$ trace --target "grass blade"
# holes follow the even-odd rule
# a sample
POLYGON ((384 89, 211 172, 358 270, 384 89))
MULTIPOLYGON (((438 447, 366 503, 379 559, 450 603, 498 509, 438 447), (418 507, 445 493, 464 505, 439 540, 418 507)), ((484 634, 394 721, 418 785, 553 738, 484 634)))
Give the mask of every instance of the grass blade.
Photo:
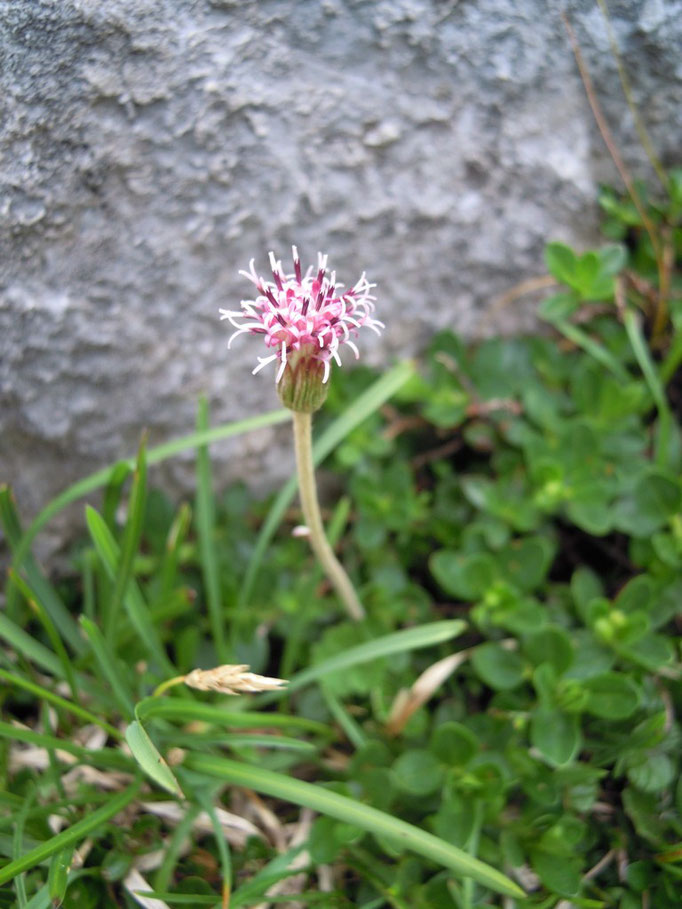
POLYGON ((147 475, 145 441, 140 446, 129 500, 128 513, 119 554, 116 564, 113 589, 104 624, 105 634, 108 639, 113 640, 119 613, 133 574, 133 560, 138 549, 143 525, 146 496, 146 479, 147 475))
MULTIPOLYGON (((150 466, 200 445, 207 445, 237 435, 268 426, 290 421, 291 415, 288 410, 280 409, 275 411, 216 427, 203 432, 196 432, 153 448, 148 451, 146 463, 150 466)), ((33 541, 42 528, 57 514, 71 503, 104 486, 110 481, 113 472, 119 468, 121 463, 127 463, 131 471, 135 466, 135 460, 131 458, 124 462, 117 462, 93 473, 67 488, 52 500, 36 517, 23 535, 14 553, 14 566, 16 570, 26 559, 33 541)))
POLYGON ((34 598, 33 593, 25 580, 10 568, 9 574, 10 580, 15 584, 17 589, 25 598, 30 608, 38 617, 62 666, 63 672, 71 690, 73 698, 77 699, 77 688, 72 664, 61 638, 50 617, 42 605, 34 598))
MULTIPOLYGON (((239 751, 245 748, 253 748, 294 751, 309 755, 315 754, 320 750, 319 746, 304 739, 281 735, 259 733, 259 732, 241 734, 237 733, 213 733, 209 731, 201 731, 202 741, 206 746, 213 745, 239 751)), ((195 733, 185 732, 178 732, 175 728, 159 734, 159 738, 170 745, 176 745, 182 747, 189 747, 196 746, 197 738, 195 733)))
MULTIPOLYGON (((215 512, 210 461, 207 445, 197 446, 197 458, 196 462, 197 474, 196 515, 199 551, 210 626, 214 645, 221 663, 229 662, 225 640, 224 624, 220 588, 218 564, 214 545, 215 512)), ((200 399, 197 417, 197 431, 203 432, 208 429, 209 418, 206 399, 200 399)))
POLYGON ((185 798, 175 777, 142 725, 137 721, 133 721, 126 729, 125 738, 135 759, 145 773, 155 782, 173 795, 185 798))
POLYGON ((110 798, 107 803, 67 829, 56 835, 0 869, 0 885, 12 879, 17 875, 41 863, 60 850, 93 834, 99 826, 113 817, 126 807, 137 795, 141 784, 139 779, 120 793, 110 798))
POLYGON ((220 860, 222 881, 222 907, 229 907, 232 882, 232 865, 228 842, 218 818, 214 806, 214 801, 212 794, 200 789, 197 793, 197 799, 208 816, 213 827, 214 837, 220 860))
POLYGON ((73 856, 74 847, 71 845, 66 847, 53 855, 51 859, 48 875, 48 884, 49 894, 52 905, 57 907, 62 905, 68 884, 68 878, 73 856))
MULTIPOLYGON (((343 439, 348 434, 374 412, 400 388, 414 373, 414 365, 408 361, 399 364, 390 370, 374 383, 338 418, 331 424, 313 446, 313 461, 317 467, 343 439)), ((272 505, 262 527, 248 565, 238 598, 238 609, 245 608, 250 598, 257 575, 268 545, 281 521, 284 514, 295 495, 297 487, 297 477, 293 476, 282 488, 272 505)))
POLYGON ((323 685, 321 687, 324 700, 333 718, 340 727, 348 740, 353 746, 356 749, 362 748, 366 743, 367 739, 361 727, 346 709, 340 701, 327 686, 323 685))
POLYGON ((123 715, 131 720, 134 718, 134 706, 132 697, 128 686, 115 663, 115 656, 109 653, 106 641, 98 627, 88 618, 81 616, 80 623, 90 642, 96 662, 105 680, 109 685, 123 715))
MULTIPOLYGON (((35 597, 41 604, 64 639, 75 653, 82 654, 85 648, 78 631, 77 625, 52 586, 45 577, 34 558, 30 556, 23 559, 23 567, 27 582, 35 597)), ((14 569, 18 572, 17 567, 20 563, 16 556, 21 548, 22 532, 18 516, 10 489, 6 486, 0 486, 0 518, 9 546, 14 558, 14 569)))
MULTIPOLYGON (((145 645, 149 654, 163 671, 171 674, 175 673, 175 668, 169 659, 158 636, 156 628, 150 617, 144 598, 136 582, 129 578, 127 584, 128 588, 124 601, 129 619, 140 639, 145 645)), ((120 555, 118 545, 104 521, 95 509, 86 506, 86 520, 95 548, 111 580, 118 576, 117 572, 120 565, 120 555)), ((113 634, 109 636, 113 643, 114 638, 113 634)))
MULTIPOLYGON (((190 837, 192 827, 201 809, 199 805, 190 804, 184 816, 178 823, 168 841, 161 864, 156 873, 153 884, 154 893, 164 893, 170 885, 174 869, 181 856, 183 849, 190 837)), ((215 906, 215 897, 211 897, 207 904, 215 906)))
POLYGON ((619 361, 612 355, 608 349, 592 338, 579 327, 563 319, 551 320, 552 325, 569 340, 577 346, 581 348, 608 369, 620 382, 627 383, 631 381, 631 377, 619 361))
POLYGON ((301 717, 268 712, 230 712, 221 707, 210 704, 170 698, 150 697, 139 702, 136 709, 137 718, 142 721, 152 717, 175 720, 183 723, 198 722, 209 723, 219 727, 248 729, 287 728, 293 727, 327 738, 334 735, 329 727, 316 721, 301 717))
POLYGON ((171 595, 176 580, 178 567, 180 559, 180 549, 187 535, 191 521, 191 509, 187 503, 183 503, 180 507, 169 530, 164 555, 159 573, 160 581, 158 599, 161 603, 171 595))
POLYGON ((0 679, 10 684, 30 692, 42 701, 48 702, 78 717, 86 722, 95 724, 101 727, 111 736, 118 739, 122 737, 120 731, 97 716, 79 705, 67 700, 38 684, 1 669, 0 670, 0 679))
POLYGON ((669 447, 673 421, 673 416, 667 401, 665 391, 650 355, 649 349, 643 336, 639 319, 632 310, 627 310, 624 315, 623 320, 630 344, 646 382, 657 409, 659 420, 659 433, 656 449, 656 460, 659 465, 665 465, 669 454, 669 447))
MULTIPOLYGON (((460 635, 468 627, 464 621, 456 619, 435 622, 395 632, 366 642, 341 652, 318 664, 314 665, 294 676, 286 688, 282 689, 283 693, 289 693, 332 672, 406 651, 417 649, 442 643, 460 635)), ((274 693, 266 695, 263 699, 272 697, 274 693)))
POLYGON ((93 750, 65 739, 45 733, 35 732, 34 730, 0 721, 0 738, 20 741, 50 750, 59 750, 69 753, 90 763, 108 768, 130 770, 131 766, 130 758, 121 751, 108 748, 93 750))
POLYGON ((116 529, 116 513, 121 502, 122 493, 125 482, 132 471, 130 464, 126 461, 121 461, 112 466, 109 478, 105 486, 102 498, 102 515, 107 525, 114 534, 116 529))
POLYGON ((401 848, 407 848, 452 870, 459 875, 471 877, 479 883, 497 892, 516 898, 522 898, 526 895, 519 887, 500 872, 436 836, 386 813, 322 787, 284 775, 212 755, 189 753, 183 765, 194 771, 218 778, 229 784, 241 786, 312 809, 325 815, 358 827, 376 836, 388 838, 401 848))
MULTIPOLYGON (((15 861, 20 856, 23 850, 23 841, 24 829, 28 813, 37 795, 36 788, 33 784, 30 788, 21 808, 17 815, 13 837, 12 856, 15 861)), ((27 902, 24 874, 22 873, 15 878, 15 889, 17 897, 17 906, 21 909, 25 909, 27 902)))
POLYGON ((60 678, 65 678, 64 669, 56 655, 41 643, 13 622, 6 616, 0 613, 0 636, 10 644, 17 652, 22 654, 28 660, 46 669, 52 674, 60 678))
MULTIPOLYGON (((293 847, 278 855, 257 872, 254 876, 245 882, 233 893, 230 903, 230 909, 247 909, 258 900, 262 901, 265 897, 265 893, 276 883, 300 872, 292 865, 294 860, 302 851, 304 847, 302 844, 293 847)), ((299 894, 295 897, 298 901, 299 894)))

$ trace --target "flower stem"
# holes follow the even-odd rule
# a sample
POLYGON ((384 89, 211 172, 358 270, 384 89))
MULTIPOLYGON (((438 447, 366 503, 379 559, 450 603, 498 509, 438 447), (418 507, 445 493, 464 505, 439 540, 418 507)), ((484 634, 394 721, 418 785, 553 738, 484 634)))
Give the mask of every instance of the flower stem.
POLYGON ((326 537, 319 507, 312 454, 312 414, 293 411, 293 423, 295 447, 301 505, 305 521, 309 531, 310 544, 329 580, 344 604, 351 618, 358 622, 365 617, 365 612, 347 574, 335 555, 326 537))

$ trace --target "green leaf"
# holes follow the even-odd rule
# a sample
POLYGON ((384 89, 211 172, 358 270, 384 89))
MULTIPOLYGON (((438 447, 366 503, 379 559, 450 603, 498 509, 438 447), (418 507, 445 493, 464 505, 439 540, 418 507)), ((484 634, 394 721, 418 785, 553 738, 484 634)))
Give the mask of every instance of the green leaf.
POLYGON ((624 268, 627 262, 627 249, 621 244, 608 244, 597 251, 600 265, 600 271, 605 275, 614 276, 624 268))
POLYGON ((668 403, 663 385, 660 379, 643 334, 639 317, 631 310, 627 310, 623 318, 626 331, 632 348, 651 394, 656 404, 659 418, 659 431, 656 448, 656 460, 658 465, 663 467, 667 466, 669 459, 671 438, 674 419, 668 403))
POLYGON ((182 791, 172 772, 141 724, 136 720, 129 724, 124 735, 135 759, 146 774, 159 785, 172 794, 184 798, 182 791))
MULTIPOLYGON (((160 669, 171 675, 175 673, 175 668, 166 654, 141 592, 134 579, 129 578, 124 593, 124 604, 131 623, 137 634, 146 647, 149 654, 157 663, 160 669)), ((100 558, 109 577, 113 579, 117 576, 120 554, 118 546, 102 517, 91 506, 86 506, 86 522, 97 553, 100 558)), ((111 642, 112 659, 115 649, 114 641, 110 638, 102 638, 111 642)))
POLYGON ((554 324, 557 329, 568 339, 593 357, 599 363, 606 368, 620 381, 626 384, 631 380, 627 371, 620 361, 603 345, 582 329, 564 319, 557 319, 554 324))
POLYGON ((638 789, 648 793, 654 793, 659 792, 669 786, 675 777, 675 768, 669 756, 662 753, 648 754, 644 753, 637 756, 630 765, 627 772, 628 778, 638 789))
POLYGON ((13 558, 13 570, 19 575, 23 569, 28 584, 35 598, 42 606, 52 622, 74 653, 81 654, 85 651, 84 644, 73 619, 54 588, 49 582, 33 556, 23 552, 23 539, 18 515, 10 488, 5 485, 0 485, 0 521, 13 558))
POLYGON ((45 701, 65 710, 89 723, 93 723, 106 730, 109 735, 121 739, 121 733, 114 727, 103 720, 95 714, 39 685, 16 674, 10 673, 0 669, 0 679, 11 685, 19 687, 29 692, 41 701, 45 701))
POLYGON ((481 679, 491 687, 497 690, 510 690, 516 688, 524 681, 524 662, 517 652, 506 649, 497 643, 489 642, 476 647, 472 652, 471 661, 474 669, 481 679))
POLYGON ((581 304, 578 295, 573 291, 556 294, 542 301, 538 309, 538 315, 547 321, 552 322, 569 318, 581 304))
POLYGON ((592 632, 586 629, 575 629, 571 636, 574 649, 574 660, 565 677, 579 680, 591 677, 610 670, 616 660, 613 651, 601 645, 595 638, 592 632))
POLYGON ((132 719, 134 712, 134 706, 129 681, 123 674, 116 662, 115 654, 111 653, 108 645, 98 627, 90 620, 84 616, 80 616, 80 623, 91 645, 96 664, 99 668, 102 678, 110 687, 123 715, 132 719))
POLYGON ((400 755, 393 765, 393 779, 398 788, 412 795, 418 796, 431 794, 441 786, 443 771, 440 763, 435 755, 424 749, 411 749, 400 755))
MULTIPOLYGON (((228 662, 228 654, 225 640, 224 613, 221 595, 218 564, 214 538, 215 532, 215 511, 210 460, 207 445, 197 446, 197 467, 196 519, 202 572, 212 638, 220 662, 228 662)), ((202 398, 199 403, 197 418, 197 432, 206 432, 209 428, 208 403, 202 398)))
POLYGON ((277 855, 256 873, 251 879, 244 882, 232 895, 229 902, 229 909, 249 909, 259 901, 263 901, 266 893, 275 883, 299 872, 296 867, 292 868, 293 861, 303 848, 302 844, 277 855))
POLYGON ((53 907, 61 906, 65 895, 68 883, 68 877, 74 850, 73 844, 64 848, 52 856, 48 873, 48 884, 49 896, 53 907))
POLYGON ((168 531, 162 564, 159 572, 160 582, 160 588, 157 599, 162 602, 168 599, 172 592, 175 585, 180 558, 180 550, 189 530, 191 519, 191 509, 187 503, 182 503, 168 531))
POLYGON ((28 660, 42 667, 57 677, 65 677, 65 672, 58 657, 44 645, 13 622, 6 616, 0 613, 0 636, 28 660))
POLYGON ((638 538, 647 537, 664 526, 671 517, 678 512, 682 503, 682 490, 679 481, 671 475, 658 471, 651 471, 640 478, 635 486, 631 496, 621 502, 617 510, 616 527, 638 538))
MULTIPOLYGON (((159 463, 184 451, 202 445, 207 445, 233 436, 291 420, 291 413, 284 409, 274 411, 179 438, 150 449, 147 454, 147 465, 159 463)), ((120 470, 121 461, 101 469, 72 485, 52 500, 36 517, 21 538, 16 549, 13 553, 13 567, 18 570, 27 558, 32 542, 43 527, 57 514, 73 502, 106 485, 114 472, 120 470)), ((131 470, 135 468, 135 459, 131 458, 126 462, 131 470)))
POLYGON ((72 694, 73 699, 77 699, 77 685, 71 659, 56 628, 42 603, 34 597, 33 593, 25 580, 10 569, 9 575, 10 581, 9 587, 13 586, 23 595, 31 610, 35 612, 58 658, 72 694))
POLYGON ((671 663, 674 658, 674 649, 672 641, 666 636, 659 634, 646 634, 626 645, 618 645, 618 652, 651 672, 657 673, 663 667, 671 663))
POLYGON ((551 564, 557 547, 547 537, 537 536, 514 539, 499 553, 498 562, 506 577, 510 581, 523 592, 531 592, 541 585, 551 564))
POLYGON ((648 613, 655 594, 655 587, 652 578, 646 574, 642 574, 633 578, 622 587, 614 601, 613 607, 620 610, 628 616, 638 612, 648 613))
POLYGON ((477 736, 468 728, 457 722, 446 722, 439 725, 434 731, 431 742, 431 750, 438 759, 448 766, 466 766, 478 752, 481 746, 477 736))
POLYGON ((599 276, 599 260, 595 252, 589 251, 578 258, 575 270, 574 286, 578 289, 584 300, 595 299, 592 294, 593 288, 599 276))
POLYGON ((439 644, 459 636, 467 628, 466 623, 460 620, 449 620, 430 623, 424 625, 406 629, 377 638, 350 648, 304 670, 293 677, 286 689, 266 695, 262 700, 268 700, 273 697, 291 692, 323 677, 327 674, 396 654, 439 644))
POLYGON ((171 697, 149 697, 138 703, 135 709, 136 718, 142 722, 149 718, 170 719, 185 723, 206 723, 222 728, 258 729, 269 728, 295 728, 328 738, 333 734, 328 726, 308 718, 270 712, 266 713, 251 711, 229 711, 221 706, 171 697))
POLYGON ((0 885, 12 879, 17 875, 39 864, 65 848, 89 836, 94 836, 100 826, 115 816, 136 798, 140 788, 140 781, 134 781, 126 789, 110 798, 105 805, 88 814, 86 817, 27 852, 22 856, 0 868, 0 885))
POLYGON ((128 514, 123 534, 123 538, 114 573, 114 584, 104 621, 105 634, 108 639, 115 640, 119 613, 133 574, 133 561, 137 552, 141 536, 146 496, 146 481, 147 471, 145 443, 143 440, 139 450, 133 482, 128 505, 128 514))
POLYGON ((568 763, 575 758, 581 748, 581 738, 579 722, 577 716, 564 713, 548 707, 538 707, 532 712, 531 717, 530 737, 532 745, 543 755, 550 764, 557 766, 568 763))
POLYGON ((664 835, 664 827, 661 817, 659 796, 643 792, 632 786, 627 786, 623 791, 622 795, 623 805, 633 824, 639 836, 653 844, 657 849, 661 848, 664 835))
POLYGON ((592 536, 604 536, 612 530, 614 520, 613 505, 602 497, 591 495, 591 490, 584 490, 581 498, 575 497, 567 504, 567 514, 572 522, 592 536))
POLYGON ((553 893, 563 897, 573 897, 579 894, 581 879, 581 861, 576 858, 562 857, 559 861, 556 855, 542 850, 534 849, 530 854, 532 869, 537 873, 544 885, 553 893))
POLYGON ((587 616, 587 608, 590 602, 595 598, 603 596, 603 586, 601 581, 597 574, 589 568, 585 566, 579 566, 574 572, 571 578, 570 586, 572 595, 577 609, 581 617, 585 620, 587 616))
POLYGON ((226 782, 304 806, 393 842, 401 848, 408 848, 447 868, 462 876, 469 877, 497 892, 523 899, 523 890, 498 871, 439 838, 397 818, 320 786, 305 782, 292 777, 210 755, 189 752, 185 760, 185 766, 192 770, 222 779, 226 782))
POLYGON ((560 282, 570 286, 574 286, 576 268, 578 259, 573 250, 565 244, 558 242, 550 242, 545 248, 545 261, 549 272, 560 282))
POLYGON ((551 663, 558 677, 567 671, 573 663, 574 657, 574 649, 569 635, 562 629, 558 627, 548 627, 527 636, 523 644, 523 651, 536 667, 545 662, 551 663))
POLYGON ((125 483, 132 471, 130 463, 126 461, 121 461, 111 467, 111 471, 110 476, 105 486, 102 498, 102 507, 101 509, 105 522, 113 534, 116 529, 116 514, 121 503, 122 490, 125 483))
POLYGON ((479 598, 491 587, 499 573, 495 559, 487 553, 463 554, 450 550, 440 550, 431 556, 429 564, 434 577, 447 593, 464 600, 475 600, 479 598))
POLYGON ((606 719, 617 720, 625 719, 633 714, 639 706, 641 697, 639 688, 628 676, 613 672, 607 672, 588 679, 583 682, 583 687, 590 693, 585 709, 595 716, 606 719))

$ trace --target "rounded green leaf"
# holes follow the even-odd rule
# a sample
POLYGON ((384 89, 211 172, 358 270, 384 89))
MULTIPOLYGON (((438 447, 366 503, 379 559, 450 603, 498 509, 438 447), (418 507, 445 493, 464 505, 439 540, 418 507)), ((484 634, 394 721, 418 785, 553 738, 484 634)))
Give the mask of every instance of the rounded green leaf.
POLYGON ((482 596, 495 580, 498 574, 497 566, 492 556, 485 553, 467 554, 463 555, 452 550, 442 550, 434 553, 430 560, 431 571, 438 582, 446 592, 464 600, 475 600, 482 596))
POLYGON ((535 536, 512 540, 499 555, 500 565, 507 579, 524 592, 530 592, 537 588, 544 580, 555 553, 555 546, 547 537, 535 536))
POLYGON ((614 607, 628 614, 639 611, 648 612, 655 590, 654 580, 648 574, 641 574, 630 580, 620 591, 614 602, 614 607))
POLYGON ((581 735, 578 719, 575 715, 571 715, 549 708, 541 707, 533 711, 531 718, 530 737, 532 745, 552 764, 559 765, 570 762, 579 752, 581 745, 581 735))
POLYGON ((473 649, 471 660, 474 669, 479 677, 492 688, 499 690, 511 690, 521 684, 524 678, 524 662, 517 652, 508 650, 497 643, 490 642, 473 649))
POLYGON ((478 739, 468 728, 457 722, 446 722, 439 726, 435 731, 432 738, 431 750, 439 760, 450 766, 464 766, 475 756, 480 747, 478 739))
POLYGON ((530 857, 532 867, 546 887, 555 894, 565 897, 572 897, 577 895, 580 889, 581 877, 580 860, 564 857, 559 858, 554 854, 540 850, 533 850, 530 857))
POLYGON ((621 502, 617 510, 617 528, 638 538, 649 536, 666 524, 669 518, 678 511, 682 502, 682 489, 678 480, 667 474, 652 471, 639 479, 631 496, 621 502))
POLYGON ((652 793, 659 792, 667 787, 673 780, 675 773, 675 768, 669 756, 661 753, 655 754, 645 754, 639 756, 636 764, 631 765, 627 773, 629 780, 639 789, 645 792, 652 793))
POLYGON ((603 585, 599 577, 589 568, 585 566, 579 566, 574 572, 571 578, 570 584, 570 588, 573 599, 577 609, 583 619, 587 617, 587 609, 589 604, 592 600, 603 596, 603 585))
POLYGON ((528 636, 524 642, 523 647, 524 652, 534 665, 537 666, 544 662, 550 662, 557 675, 561 675, 572 665, 574 658, 574 649, 569 635, 562 629, 558 627, 548 627, 528 636))
POLYGON ((548 243, 545 249, 545 262, 550 273, 561 282, 570 286, 574 285, 577 260, 577 256, 569 246, 559 242, 548 243))
POLYGON ((619 720, 624 719, 632 715, 638 707, 640 702, 640 691, 637 685, 627 676, 613 672, 606 672, 583 681, 583 686, 588 692, 588 698, 585 710, 595 716, 606 719, 619 720))
POLYGON ((403 791, 416 796, 432 794, 441 784, 443 776, 442 766, 434 754, 424 749, 415 749, 404 752, 395 762, 393 766, 393 777, 396 784, 403 791))

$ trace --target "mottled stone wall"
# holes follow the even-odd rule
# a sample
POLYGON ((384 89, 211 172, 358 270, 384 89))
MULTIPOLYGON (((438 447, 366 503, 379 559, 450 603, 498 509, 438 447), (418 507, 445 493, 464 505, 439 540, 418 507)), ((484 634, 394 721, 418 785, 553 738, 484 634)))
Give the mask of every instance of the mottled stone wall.
MULTIPOLYGON (((593 240, 597 181, 617 179, 590 114, 559 13, 561 4, 534 0, 352 0, 239 2, 235 0, 0 0, 1 121, 0 154, 0 478, 14 483, 22 508, 30 513, 66 482, 134 449, 143 426, 157 442, 191 430, 198 395, 209 395, 215 421, 234 418, 277 405, 270 375, 249 376, 257 352, 255 339, 239 338, 228 356, 216 309, 238 303, 249 287, 237 274, 253 255, 264 271, 270 247, 284 255, 293 241, 308 260, 320 249, 328 251, 340 277, 350 284, 363 268, 378 284, 380 317, 388 324, 384 340, 363 345, 373 362, 416 351, 431 331, 446 324, 475 336, 492 299, 519 280, 542 272, 542 247, 547 238, 565 238, 580 246, 593 240)), ((669 0, 610 2, 613 24, 643 117, 664 159, 679 152, 682 4, 669 0)), ((566 3, 598 91, 626 159, 644 175, 647 171, 617 77, 603 18, 595 2, 566 3)), ((215 451, 232 475, 254 476, 254 466, 273 482, 287 463, 272 433, 264 432, 215 451)), ((491 327, 508 331, 529 325, 529 309, 506 308, 491 327)))

